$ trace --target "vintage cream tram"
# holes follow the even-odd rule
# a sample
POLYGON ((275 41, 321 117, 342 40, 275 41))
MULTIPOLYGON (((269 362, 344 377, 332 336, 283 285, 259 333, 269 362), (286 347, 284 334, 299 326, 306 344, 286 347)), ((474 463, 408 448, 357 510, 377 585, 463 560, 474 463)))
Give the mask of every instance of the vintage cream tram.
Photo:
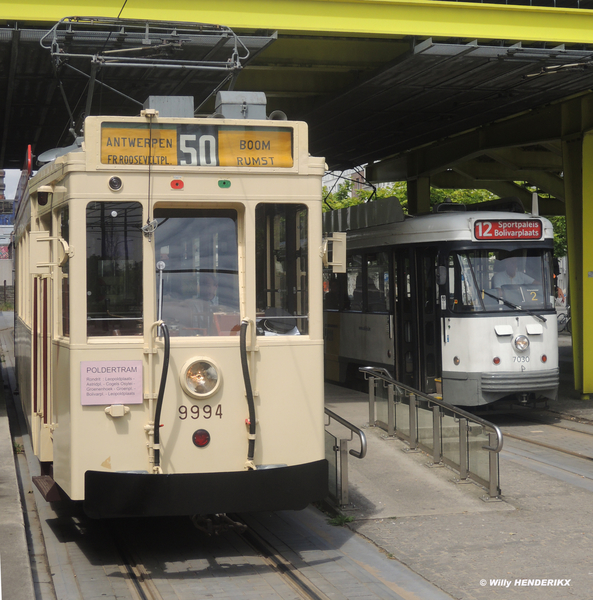
POLYGON ((347 232, 347 274, 325 273, 325 362, 327 379, 343 382, 358 375, 359 366, 378 366, 388 369, 400 382, 427 393, 440 393, 445 401, 455 405, 469 406, 486 405, 506 398, 525 404, 556 399, 559 381, 557 328, 553 282, 553 232, 551 223, 539 215, 486 209, 518 204, 507 200, 474 206, 442 205, 443 212, 415 217, 405 216, 396 197, 324 214, 326 232, 347 232))
POLYGON ((218 96, 218 118, 193 118, 193 106, 185 117, 169 117, 153 97, 138 117, 88 117, 78 147, 62 155, 59 151, 27 182, 16 212, 16 267, 15 346, 20 394, 43 475, 36 482, 49 500, 61 495, 84 502, 85 512, 94 517, 217 513, 300 508, 324 498, 328 483, 324 450, 321 184, 325 160, 309 156, 306 123, 267 119, 260 97, 252 106, 250 93, 236 98, 226 91, 218 96), (228 118, 231 113, 251 118, 228 118))

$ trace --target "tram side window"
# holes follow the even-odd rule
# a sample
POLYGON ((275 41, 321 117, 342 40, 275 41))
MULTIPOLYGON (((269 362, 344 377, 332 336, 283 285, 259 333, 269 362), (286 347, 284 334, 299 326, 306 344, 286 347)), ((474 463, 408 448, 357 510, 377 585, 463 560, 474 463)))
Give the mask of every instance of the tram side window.
POLYGON ((348 257, 347 264, 347 291, 350 302, 349 310, 361 312, 363 308, 363 278, 362 255, 356 254, 348 257))
POLYGON ((142 204, 135 202, 92 202, 87 205, 86 214, 87 234, 87 336, 142 335, 143 315, 142 256, 142 204))
POLYGON ((348 310, 350 306, 350 299, 347 292, 347 281, 345 273, 334 273, 329 269, 325 269, 323 275, 324 297, 324 310, 340 310, 338 311, 348 310))
POLYGON ((256 208, 256 295, 257 335, 308 335, 308 211, 306 206, 294 204, 276 204, 260 203, 256 208))
POLYGON ((389 257, 387 253, 381 252, 367 255, 367 278, 366 282, 367 288, 367 312, 382 313, 389 311, 389 257))
POLYGON ((172 336, 199 336, 238 335, 240 328, 239 296, 237 211, 228 209, 187 209, 155 208, 154 214, 158 224, 155 234, 155 246, 157 269, 157 295, 161 317, 167 325, 172 336))

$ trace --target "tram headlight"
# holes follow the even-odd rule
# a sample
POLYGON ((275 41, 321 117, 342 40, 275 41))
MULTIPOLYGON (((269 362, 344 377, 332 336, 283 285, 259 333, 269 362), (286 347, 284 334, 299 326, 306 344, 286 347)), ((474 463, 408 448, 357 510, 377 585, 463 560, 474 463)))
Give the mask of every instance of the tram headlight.
POLYGON ((209 360, 203 359, 192 359, 185 364, 180 373, 180 379, 182 387, 187 394, 195 398, 201 399, 206 398, 214 394, 218 389, 221 383, 221 375, 219 370, 215 364, 209 360))
POLYGON ((119 191, 123 188, 123 183, 120 177, 116 176, 112 176, 109 180, 108 182, 109 188, 113 191, 119 191))
POLYGON ((528 337, 524 335, 519 335, 514 339, 514 343, 515 347, 518 351, 522 352, 526 351, 529 347, 530 342, 529 341, 528 337))

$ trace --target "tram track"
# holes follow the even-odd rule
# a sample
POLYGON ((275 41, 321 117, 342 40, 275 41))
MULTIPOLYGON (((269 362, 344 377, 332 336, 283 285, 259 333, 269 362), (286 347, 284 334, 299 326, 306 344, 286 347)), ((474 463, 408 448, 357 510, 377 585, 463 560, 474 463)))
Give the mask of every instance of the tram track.
MULTIPOLYGON (((323 592, 303 571, 307 564, 289 550, 281 551, 277 546, 288 548, 287 542, 275 537, 251 515, 217 515, 210 519, 192 519, 193 527, 185 527, 185 539, 179 541, 183 548, 211 548, 207 550, 210 562, 220 560, 224 563, 236 550, 235 561, 242 561, 244 566, 257 572, 259 577, 269 580, 270 576, 275 576, 278 580, 271 586, 275 589, 285 589, 276 596, 284 600, 330 600, 331 596, 323 592), (223 547, 225 558, 216 556, 223 547)), ((169 584, 166 574, 159 565, 158 539, 151 548, 146 540, 135 535, 134 529, 121 531, 118 524, 109 526, 107 533, 116 552, 119 572, 125 581, 132 600, 163 600, 171 591, 165 591, 169 584)), ((201 582, 211 582, 213 578, 212 568, 207 567, 193 570, 190 586, 198 588, 201 582)), ((176 536, 180 529, 178 523, 174 527, 176 536)), ((229 577, 221 573, 213 577, 229 577)), ((159 536, 163 535, 164 530, 159 532, 159 536)), ((337 591, 332 585, 332 592, 337 591)))
POLYGON ((145 567, 132 553, 117 536, 114 540, 114 544, 120 558, 119 570, 124 578, 134 600, 163 600, 163 597, 158 590, 145 567))
POLYGON ((585 463, 589 465, 593 460, 593 423, 582 420, 574 420, 550 411, 538 411, 538 414, 520 415, 512 414, 512 424, 507 420, 508 416, 503 417, 504 423, 498 423, 504 437, 518 443, 513 447, 506 443, 505 451, 512 455, 520 456, 525 460, 580 477, 593 481, 593 474, 585 463))
POLYGON ((245 521, 241 520, 248 528, 241 534, 244 539, 260 556, 263 561, 276 573, 304 600, 330 600, 330 597, 324 593, 307 577, 304 574, 299 567, 285 557, 271 542, 263 537, 247 524, 245 521))

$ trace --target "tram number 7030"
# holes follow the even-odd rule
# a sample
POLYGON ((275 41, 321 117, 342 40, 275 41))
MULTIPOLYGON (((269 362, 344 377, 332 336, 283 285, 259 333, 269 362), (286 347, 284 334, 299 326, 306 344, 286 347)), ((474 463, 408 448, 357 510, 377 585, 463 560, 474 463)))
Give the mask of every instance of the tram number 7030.
POLYGON ((178 408, 179 413, 179 419, 184 420, 189 417, 195 420, 200 418, 209 419, 214 416, 222 419, 222 407, 220 404, 214 409, 209 405, 205 405, 201 407, 197 405, 192 405, 188 411, 188 406, 182 405, 178 408))

